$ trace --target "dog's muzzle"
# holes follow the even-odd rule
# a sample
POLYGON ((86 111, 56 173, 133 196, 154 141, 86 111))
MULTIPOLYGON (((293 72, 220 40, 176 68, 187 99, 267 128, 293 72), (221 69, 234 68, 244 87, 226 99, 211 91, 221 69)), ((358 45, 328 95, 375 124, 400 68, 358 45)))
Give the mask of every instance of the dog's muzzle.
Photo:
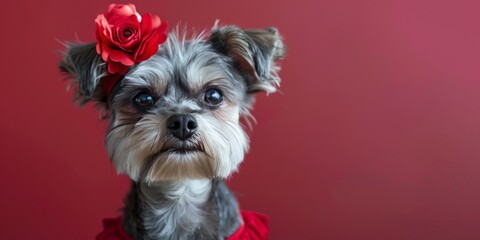
POLYGON ((197 122, 194 116, 193 116, 189 114, 178 114, 172 116, 168 119, 166 124, 168 130, 177 138, 184 141, 188 139, 195 133, 198 126, 197 122))

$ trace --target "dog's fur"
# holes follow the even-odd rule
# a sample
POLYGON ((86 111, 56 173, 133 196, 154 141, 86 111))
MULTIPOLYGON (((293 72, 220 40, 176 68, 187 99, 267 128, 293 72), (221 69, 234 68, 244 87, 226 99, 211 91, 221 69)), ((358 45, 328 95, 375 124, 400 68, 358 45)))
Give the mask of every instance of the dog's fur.
POLYGON ((187 39, 185 32, 175 31, 169 34, 168 39, 151 58, 132 67, 107 98, 101 85, 102 78, 108 75, 105 64, 95 50, 95 44, 68 44, 68 50, 60 64, 60 68, 72 80, 75 91, 75 99, 81 103, 95 102, 102 107, 111 121, 106 137, 106 144, 109 155, 118 172, 126 174, 132 179, 131 191, 125 199, 124 216, 124 228, 134 239, 223 239, 235 232, 241 223, 238 204, 234 197, 222 181, 236 171, 248 148, 248 139, 240 122, 240 117, 249 117, 253 101, 253 93, 260 91, 274 92, 280 81, 275 61, 284 55, 283 43, 276 29, 244 30, 234 26, 214 27, 210 33, 187 39), (169 119, 179 114, 191 116, 196 122, 192 136, 181 140, 170 130, 169 119), (213 105, 206 101, 206 92, 213 88, 223 96, 223 101, 218 105, 213 105), (134 103, 142 92, 155 100, 147 109, 134 103))

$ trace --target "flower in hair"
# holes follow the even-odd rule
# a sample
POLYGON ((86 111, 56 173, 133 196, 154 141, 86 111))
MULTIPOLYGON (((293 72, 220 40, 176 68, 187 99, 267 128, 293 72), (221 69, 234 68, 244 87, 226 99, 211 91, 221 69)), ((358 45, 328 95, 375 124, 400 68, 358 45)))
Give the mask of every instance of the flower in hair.
POLYGON ((109 74, 118 74, 125 75, 129 68, 135 64, 146 60, 155 54, 158 50, 158 46, 167 39, 166 31, 167 23, 162 21, 158 16, 148 13, 141 16, 136 10, 134 4, 117 4, 111 3, 107 13, 99 14, 95 20, 97 27, 95 37, 97 42, 96 47, 97 52, 107 64, 109 74))

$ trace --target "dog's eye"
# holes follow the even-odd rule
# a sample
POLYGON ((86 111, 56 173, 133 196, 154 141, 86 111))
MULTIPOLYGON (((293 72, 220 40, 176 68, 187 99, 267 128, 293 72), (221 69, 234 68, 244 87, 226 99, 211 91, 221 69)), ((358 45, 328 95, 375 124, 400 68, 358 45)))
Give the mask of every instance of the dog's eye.
POLYGON ((218 89, 214 88, 210 88, 212 89, 208 89, 205 93, 205 100, 209 105, 213 107, 217 107, 222 104, 223 100, 223 96, 221 92, 218 89))
POLYGON ((153 106, 154 104, 154 98, 148 93, 142 92, 135 96, 133 100, 133 103, 140 108, 145 110, 153 106))

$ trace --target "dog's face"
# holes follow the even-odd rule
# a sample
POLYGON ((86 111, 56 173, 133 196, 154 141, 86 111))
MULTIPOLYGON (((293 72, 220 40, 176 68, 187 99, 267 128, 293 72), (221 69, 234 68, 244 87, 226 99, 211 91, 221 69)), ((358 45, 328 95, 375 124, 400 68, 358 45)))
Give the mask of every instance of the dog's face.
POLYGON ((83 102, 95 101, 105 108, 110 117, 110 124, 106 137, 106 145, 111 159, 119 172, 127 174, 135 181, 141 181, 149 183, 164 180, 215 178, 226 178, 237 169, 248 147, 248 139, 240 122, 240 117, 248 116, 253 100, 253 93, 259 91, 273 92, 279 81, 275 60, 283 56, 283 45, 276 29, 269 29, 245 31, 233 26, 215 28, 208 37, 200 36, 187 40, 179 33, 171 33, 166 43, 161 45, 156 55, 132 67, 122 80, 117 83, 110 95, 106 96, 101 86, 102 77, 105 77, 105 65, 95 52, 95 44, 70 46, 69 50, 61 64, 61 69, 69 75, 77 85, 76 97, 83 102))

